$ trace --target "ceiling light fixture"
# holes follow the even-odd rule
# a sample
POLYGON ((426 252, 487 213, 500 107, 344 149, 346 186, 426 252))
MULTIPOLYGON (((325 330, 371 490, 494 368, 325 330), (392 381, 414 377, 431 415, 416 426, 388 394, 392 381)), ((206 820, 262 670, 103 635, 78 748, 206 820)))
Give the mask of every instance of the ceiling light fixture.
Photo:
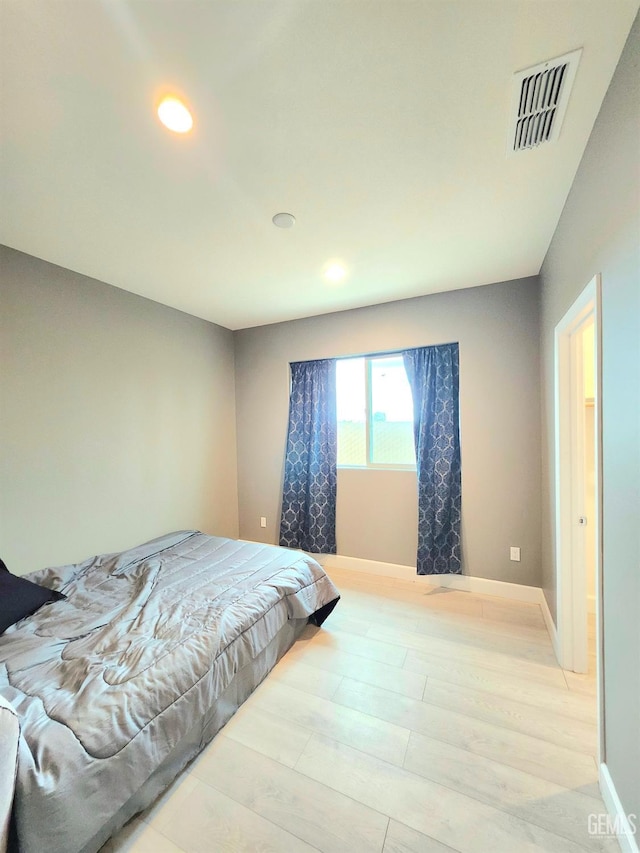
POLYGON ((193 126, 193 119, 190 112, 183 102, 174 96, 166 96, 161 101, 157 109, 158 116, 163 125, 173 132, 183 134, 189 132, 193 126))
POLYGON ((272 221, 275 226, 281 228, 290 228, 294 226, 296 221, 295 217, 292 214, 284 212, 275 214, 272 218, 272 221))
POLYGON ((324 276, 330 281, 334 283, 340 282, 346 275, 346 269, 341 263, 335 262, 331 262, 325 269, 324 276))

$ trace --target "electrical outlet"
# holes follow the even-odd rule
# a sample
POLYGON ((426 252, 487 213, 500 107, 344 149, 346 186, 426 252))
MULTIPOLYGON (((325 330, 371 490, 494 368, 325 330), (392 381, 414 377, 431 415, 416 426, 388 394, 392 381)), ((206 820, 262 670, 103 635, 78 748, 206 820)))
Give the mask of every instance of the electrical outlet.
POLYGON ((260 527, 262 528, 266 528, 267 524, 267 520, 266 517, 260 517, 260 527))
POLYGON ((521 561, 521 551, 520 547, 513 547, 513 545, 510 549, 510 561, 521 561))

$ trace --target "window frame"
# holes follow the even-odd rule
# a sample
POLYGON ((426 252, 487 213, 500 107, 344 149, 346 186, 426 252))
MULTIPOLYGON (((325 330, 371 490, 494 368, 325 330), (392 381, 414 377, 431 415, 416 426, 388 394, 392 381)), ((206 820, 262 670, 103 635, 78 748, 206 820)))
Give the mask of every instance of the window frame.
MULTIPOLYGON (((382 470, 417 471, 417 461, 412 464, 394 463, 383 463, 371 461, 371 428, 373 415, 372 398, 372 362, 392 358, 399 353, 382 353, 374 355, 354 356, 343 357, 338 361, 364 359, 365 402, 366 407, 365 426, 365 465, 349 464, 341 464, 337 462, 337 469, 362 470, 382 470)), ((411 424, 413 439, 413 417, 411 424)))

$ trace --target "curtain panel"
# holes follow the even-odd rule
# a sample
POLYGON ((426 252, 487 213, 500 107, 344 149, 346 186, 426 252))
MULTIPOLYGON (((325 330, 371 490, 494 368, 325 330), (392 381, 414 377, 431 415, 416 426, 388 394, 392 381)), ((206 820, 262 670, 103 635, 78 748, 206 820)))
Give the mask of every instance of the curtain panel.
POLYGON ((418 480, 418 530, 417 573, 421 575, 432 574, 461 573, 461 461, 459 431, 459 348, 457 343, 406 350, 402 354, 413 397, 414 419, 414 433, 418 480))
POLYGON ((336 359, 291 363, 291 388, 279 544, 313 553, 336 554, 337 432, 336 403, 336 359))

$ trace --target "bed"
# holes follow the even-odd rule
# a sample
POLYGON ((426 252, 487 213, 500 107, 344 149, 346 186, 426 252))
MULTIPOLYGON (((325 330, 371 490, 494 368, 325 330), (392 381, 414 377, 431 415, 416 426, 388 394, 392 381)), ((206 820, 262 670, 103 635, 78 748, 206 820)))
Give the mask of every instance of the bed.
POLYGON ((320 625, 338 601, 339 593, 318 563, 303 552, 206 535, 196 531, 180 531, 118 554, 101 555, 79 564, 32 573, 27 578, 64 593, 68 599, 49 604, 0 635, 0 694, 17 714, 21 727, 13 817, 19 853, 89 853, 96 850, 133 815, 147 807, 181 770, 221 728, 296 639, 309 620, 320 625))

